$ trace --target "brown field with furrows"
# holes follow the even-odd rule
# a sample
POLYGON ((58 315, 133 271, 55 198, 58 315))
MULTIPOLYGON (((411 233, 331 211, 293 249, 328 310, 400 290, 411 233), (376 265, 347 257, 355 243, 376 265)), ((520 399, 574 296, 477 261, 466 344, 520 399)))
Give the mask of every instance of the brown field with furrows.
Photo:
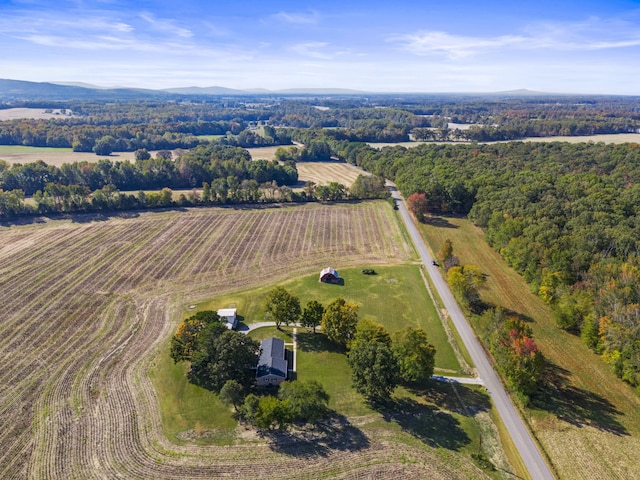
POLYGON ((356 168, 349 164, 335 161, 337 162, 300 162, 296 164, 299 174, 299 180, 303 182, 312 181, 318 185, 325 185, 331 182, 338 182, 349 188, 360 174, 366 174, 365 172, 356 168))
POLYGON ((292 451, 284 434, 276 447, 258 435, 232 446, 174 445, 164 437, 156 395, 147 372, 160 347, 173 332, 188 304, 245 286, 264 285, 317 270, 326 265, 346 266, 403 263, 411 257, 389 204, 381 201, 349 205, 308 205, 260 208, 207 208, 137 213, 111 217, 83 216, 0 227, 0 416, 0 479, 79 479, 106 478, 163 479, 228 478, 486 478, 484 473, 463 457, 446 450, 430 448, 418 443, 398 443, 388 429, 367 430, 365 445, 355 449, 346 441, 337 445, 329 441, 319 444, 311 441, 292 451))
POLYGON ((433 252, 438 251, 446 239, 452 240, 454 252, 462 264, 478 265, 486 275, 486 284, 481 290, 482 300, 523 316, 532 329, 534 339, 549 364, 546 382, 540 395, 534 397, 530 407, 524 411, 524 415, 537 439, 550 459, 558 478, 566 479, 621 480, 640 478, 640 396, 628 385, 614 375, 610 365, 590 350, 578 337, 558 328, 553 320, 551 308, 532 292, 522 277, 507 265, 497 252, 487 245, 481 230, 466 219, 435 217, 420 227, 433 252))

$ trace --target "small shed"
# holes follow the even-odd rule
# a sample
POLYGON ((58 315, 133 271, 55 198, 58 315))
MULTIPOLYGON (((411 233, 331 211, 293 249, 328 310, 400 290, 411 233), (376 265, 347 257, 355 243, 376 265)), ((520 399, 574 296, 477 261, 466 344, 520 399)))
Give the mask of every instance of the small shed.
POLYGON ((217 310, 217 313, 221 321, 225 323, 228 329, 234 329, 237 325, 237 308, 226 308, 217 310))
POLYGON ((288 364, 285 358, 285 349, 284 340, 272 337, 262 340, 261 345, 261 349, 256 372, 256 380, 259 387, 277 386, 287 379, 287 370, 288 364))
POLYGON ((319 278, 320 282, 329 283, 338 283, 340 278, 337 271, 331 267, 327 267, 322 270, 319 278))

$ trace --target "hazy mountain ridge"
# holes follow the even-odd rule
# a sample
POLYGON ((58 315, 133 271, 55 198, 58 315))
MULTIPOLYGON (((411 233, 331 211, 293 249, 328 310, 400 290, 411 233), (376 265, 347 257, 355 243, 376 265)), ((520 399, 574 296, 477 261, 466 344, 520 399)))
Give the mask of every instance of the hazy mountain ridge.
POLYGON ((596 97, 604 95, 586 95, 542 92, 525 89, 519 89, 497 92, 442 92, 438 93, 428 92, 371 92, 342 88, 295 88, 272 90, 262 88, 238 89, 219 86, 200 87, 196 86, 161 89, 150 89, 123 87, 104 87, 81 82, 36 82, 7 79, 0 79, 0 100, 4 101, 45 100, 67 100, 71 99, 104 101, 129 100, 151 98, 158 98, 168 100, 180 100, 186 97, 211 96, 301 95, 421 95, 479 97, 503 97, 507 98, 520 97, 556 97, 565 96, 588 97, 596 97))

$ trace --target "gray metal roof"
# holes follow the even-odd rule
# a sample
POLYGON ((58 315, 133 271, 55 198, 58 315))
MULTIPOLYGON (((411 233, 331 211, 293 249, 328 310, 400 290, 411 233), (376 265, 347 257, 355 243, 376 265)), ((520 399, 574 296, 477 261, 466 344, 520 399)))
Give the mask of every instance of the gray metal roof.
POLYGON ((261 341, 261 351, 258 363, 256 377, 260 377, 271 374, 285 378, 287 377, 287 362, 285 358, 285 351, 284 340, 273 337, 261 341))

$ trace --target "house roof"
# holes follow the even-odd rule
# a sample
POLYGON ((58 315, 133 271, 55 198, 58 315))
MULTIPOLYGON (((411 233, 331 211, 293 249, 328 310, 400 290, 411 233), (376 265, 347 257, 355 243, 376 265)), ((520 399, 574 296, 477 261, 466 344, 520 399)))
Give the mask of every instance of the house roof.
POLYGON ((274 337, 265 339, 261 343, 261 351, 258 363, 256 377, 261 377, 270 374, 286 378, 287 374, 287 362, 285 358, 285 351, 284 340, 274 337))
POLYGON ((236 327, 237 323, 237 308, 228 308, 224 309, 220 309, 216 311, 221 320, 225 322, 227 328, 232 329, 236 327))

